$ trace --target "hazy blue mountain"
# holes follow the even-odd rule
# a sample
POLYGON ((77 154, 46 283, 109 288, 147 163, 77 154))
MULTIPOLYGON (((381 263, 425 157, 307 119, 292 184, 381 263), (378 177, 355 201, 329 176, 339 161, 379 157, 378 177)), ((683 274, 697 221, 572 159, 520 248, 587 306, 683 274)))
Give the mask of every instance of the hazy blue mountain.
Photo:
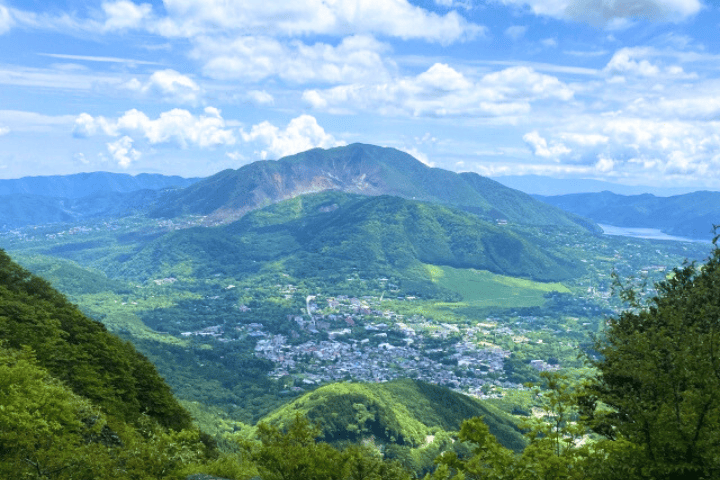
POLYGON ((16 194, 0 196, 0 230, 4 230, 34 225, 77 222, 95 218, 115 218, 141 212, 154 202, 160 197, 160 192, 153 190, 141 190, 127 193, 111 192, 96 193, 79 199, 71 198, 58 198, 39 195, 16 194))
POLYGON ((437 168, 430 168, 408 154, 395 149, 362 144, 352 145, 330 149, 314 149, 274 161, 258 161, 235 170, 226 170, 198 182, 187 188, 168 193, 149 214, 155 217, 173 217, 185 214, 209 215, 212 219, 222 222, 232 221, 255 209, 304 194, 333 190, 370 196, 389 195, 405 198, 454 205, 492 221, 504 219, 510 222, 539 225, 590 226, 585 220, 548 206, 519 191, 508 188, 497 182, 473 173, 459 174, 437 168))
POLYGON ((595 222, 623 227, 637 227, 658 229, 668 234, 706 240, 710 238, 713 224, 720 224, 720 192, 702 191, 668 197, 659 197, 649 194, 630 196, 619 195, 606 191, 598 193, 575 194, 545 197, 537 196, 537 198, 565 210, 591 219, 595 222))
POLYGON ((185 178, 177 176, 168 176, 157 174, 140 174, 135 176, 105 172, 94 172, 69 175, 39 176, 0 180, 0 196, 25 194, 61 198, 76 199, 100 193, 107 193, 111 192, 126 193, 144 189, 157 190, 173 187, 187 187, 200 179, 194 178, 185 178))
POLYGON ((621 195, 637 195, 648 193, 660 196, 666 196, 679 195, 692 192, 697 189, 682 187, 656 187, 644 185, 626 185, 591 179, 561 179, 538 175, 520 175, 516 176, 501 176, 493 177, 494 180, 508 187, 513 188, 532 195, 552 196, 579 193, 592 193, 606 191, 621 195))

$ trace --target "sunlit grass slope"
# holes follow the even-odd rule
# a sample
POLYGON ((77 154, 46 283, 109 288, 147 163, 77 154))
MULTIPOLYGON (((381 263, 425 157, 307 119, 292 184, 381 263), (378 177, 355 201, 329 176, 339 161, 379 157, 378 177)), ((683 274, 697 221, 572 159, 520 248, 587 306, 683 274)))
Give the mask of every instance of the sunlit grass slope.
POLYGON ((487 271, 471 269, 459 269, 447 266, 426 265, 425 268, 434 283, 445 289, 458 293, 464 299, 456 306, 491 307, 522 307, 541 306, 545 301, 544 294, 554 291, 562 293, 570 293, 570 290, 561 283, 555 282, 546 283, 491 273, 487 271))

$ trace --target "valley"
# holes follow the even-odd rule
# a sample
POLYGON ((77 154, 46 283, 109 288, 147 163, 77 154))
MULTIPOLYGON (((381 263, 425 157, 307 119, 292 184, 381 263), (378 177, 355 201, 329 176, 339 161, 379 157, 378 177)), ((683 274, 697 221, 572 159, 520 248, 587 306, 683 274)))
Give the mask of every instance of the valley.
MULTIPOLYGON (((507 224, 486 226, 551 248, 555 256, 568 259, 557 272, 531 273, 545 282, 480 269, 419 262, 411 258, 372 256, 362 264, 346 253, 373 247, 374 230, 357 230, 357 223, 335 228, 335 238, 363 243, 344 246, 337 255, 326 248, 339 240, 322 240, 326 250, 321 257, 297 248, 304 235, 293 229, 283 237, 281 226, 296 223, 298 200, 288 200, 246 216, 238 225, 206 227, 202 217, 192 216, 157 220, 139 216, 72 225, 27 227, 0 233, 1 243, 22 265, 47 278, 91 316, 102 321, 111 331, 129 340, 151 359, 182 400, 222 411, 231 420, 252 424, 293 397, 318 386, 339 381, 382 382, 398 378, 415 378, 482 398, 500 398, 509 390, 522 390, 544 370, 560 370, 575 376, 589 374, 579 353, 586 351, 591 335, 601 331, 606 317, 617 312, 621 304, 611 293, 613 270, 622 278, 661 279, 686 259, 703 259, 710 245, 604 236, 581 230, 507 224), (275 225, 272 235, 259 238, 262 249, 237 249, 229 231, 257 239, 269 225, 275 225), (583 270, 569 278, 564 266, 572 262, 583 270)), ((347 202, 355 207, 359 198, 331 193, 302 198, 303 225, 322 225, 347 202)), ((403 221, 386 215, 380 222, 390 227, 403 221)), ((386 239, 381 252, 393 251, 386 239)), ((364 213, 362 219, 372 223, 373 214, 364 213)), ((401 247, 407 253, 416 247, 401 247)))
POLYGON ((653 299, 654 282, 670 278, 685 261, 703 261, 713 249, 710 243, 606 235, 598 225, 486 180, 433 171, 410 158, 367 145, 320 151, 219 174, 181 189, 143 191, 150 204, 137 203, 134 191, 122 193, 137 208, 92 216, 74 216, 65 222, 6 227, 0 232, 0 247, 22 266, 46 279, 87 315, 135 346, 155 367, 197 425, 232 453, 236 441, 255 441, 261 424, 288 425, 298 410, 321 427, 325 439, 340 447, 350 442, 366 444, 418 475, 433 471, 433 460, 445 449, 468 455, 467 446, 452 444, 462 416, 436 413, 441 406, 428 399, 443 398, 469 415, 481 415, 504 446, 519 452, 524 448, 523 427, 545 403, 529 385, 541 385, 549 372, 580 383, 596 375, 594 339, 603 336, 608 322, 627 307, 615 290, 633 285, 640 303, 653 299), (432 192, 427 201, 386 194, 385 175, 368 176, 362 169, 387 170, 391 161, 405 162, 405 194, 432 192), (281 186, 310 179, 316 186, 320 174, 341 183, 311 193, 281 186), (357 193, 355 174, 380 186, 368 196, 357 193), (417 189, 413 176, 452 184, 449 195, 439 183, 417 189), (252 196, 234 195, 250 178, 256 181, 252 196), (177 205, 176 214, 158 217, 160 205, 177 205), (288 169, 286 181, 261 172, 288 169), (345 180, 324 170, 330 167, 347 173, 345 180), (207 197, 218 188, 221 196, 207 197))

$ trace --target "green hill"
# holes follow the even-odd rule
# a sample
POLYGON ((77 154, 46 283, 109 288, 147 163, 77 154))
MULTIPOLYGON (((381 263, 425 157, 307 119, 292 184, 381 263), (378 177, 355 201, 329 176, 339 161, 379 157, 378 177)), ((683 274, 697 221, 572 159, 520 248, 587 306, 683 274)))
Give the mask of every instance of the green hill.
POLYGON ((523 233, 508 225, 498 226, 456 208, 386 196, 368 197, 337 192, 302 196, 255 211, 225 228, 190 229, 171 233, 148 244, 136 255, 118 267, 118 275, 145 280, 153 275, 200 276, 221 272, 231 275, 258 272, 264 265, 281 263, 292 275, 302 278, 317 277, 333 278, 359 269, 365 275, 395 275, 432 286, 432 279, 423 266, 427 264, 483 270, 541 281, 558 281, 578 275, 582 268, 549 242, 527 239, 523 233))
POLYGON ((190 416, 176 401, 167 385, 157 373, 154 366, 131 345, 110 334, 102 324, 88 318, 43 279, 33 275, 13 262, 4 251, 0 251, 0 342, 7 347, 15 349, 31 348, 39 365, 56 378, 64 382, 74 393, 90 400, 108 414, 134 424, 146 415, 163 425, 177 430, 191 426, 190 416))
POLYGON ((594 228, 590 222, 538 201, 528 195, 473 173, 459 174, 437 168, 430 168, 408 154, 395 149, 363 144, 355 144, 331 149, 314 149, 274 161, 258 161, 235 170, 225 170, 182 190, 172 192, 158 202, 149 215, 156 217, 174 217, 186 214, 210 215, 216 221, 226 222, 240 217, 250 211, 305 194, 333 190, 370 196, 389 195, 456 206, 474 213, 487 220, 504 219, 508 221, 529 225, 554 225, 578 228, 594 228))
POLYGON ((453 391, 448 388, 408 379, 404 379, 383 383, 337 383, 324 386, 306 394, 263 418, 261 421, 274 425, 283 426, 291 422, 297 413, 301 413, 321 428, 323 440, 328 442, 348 440, 354 442, 372 435, 378 442, 420 447, 427 444, 429 436, 441 430, 448 432, 457 431, 464 420, 478 416, 483 416, 492 433, 508 448, 519 451, 525 447, 525 440, 511 416, 479 400, 453 391))
POLYGON ((480 416, 502 445, 518 452, 525 447, 526 441, 512 417, 496 408, 477 399, 454 392, 446 388, 414 380, 403 379, 384 383, 337 383, 324 386, 304 395, 263 418, 262 422, 284 429, 300 414, 319 427, 321 435, 319 439, 341 447, 350 443, 361 443, 373 446, 384 453, 386 458, 399 460, 404 466, 421 476, 434 468, 434 460, 442 451, 455 450, 460 456, 468 453, 467 446, 455 441, 455 435, 464 420, 480 416))

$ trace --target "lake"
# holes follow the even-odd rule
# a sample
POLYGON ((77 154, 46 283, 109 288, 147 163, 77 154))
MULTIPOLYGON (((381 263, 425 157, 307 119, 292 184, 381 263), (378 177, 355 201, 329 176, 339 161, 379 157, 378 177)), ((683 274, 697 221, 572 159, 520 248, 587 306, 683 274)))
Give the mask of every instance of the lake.
POLYGON ((658 229, 649 228, 627 227, 620 227, 602 224, 598 224, 602 229, 604 234, 608 235, 623 236, 638 238, 657 240, 664 240, 688 242, 710 243, 706 240, 694 239, 669 235, 664 233, 658 229))

